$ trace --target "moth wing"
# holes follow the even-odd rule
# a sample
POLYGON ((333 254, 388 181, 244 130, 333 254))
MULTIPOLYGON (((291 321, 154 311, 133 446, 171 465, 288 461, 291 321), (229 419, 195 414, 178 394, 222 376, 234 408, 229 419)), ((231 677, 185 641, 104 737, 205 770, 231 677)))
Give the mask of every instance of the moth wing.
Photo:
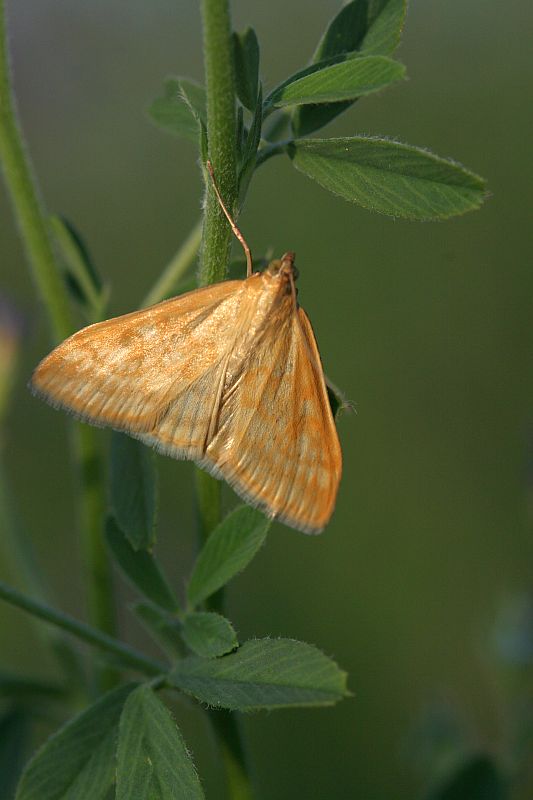
POLYGON ((202 465, 215 474, 224 477, 244 499, 262 508, 270 515, 304 532, 317 533, 326 525, 333 511, 342 469, 342 457, 336 429, 330 407, 318 350, 311 325, 303 309, 294 310, 292 298, 288 297, 283 312, 272 316, 262 336, 252 345, 237 374, 230 375, 221 401, 217 432, 209 444, 202 465))
POLYGON ((37 366, 31 381, 31 389, 53 405, 66 409, 82 420, 126 432, 175 457, 196 458, 202 454, 216 398, 214 389, 228 349, 228 333, 238 312, 241 281, 226 281, 188 293, 145 309, 86 327, 63 342, 37 366))

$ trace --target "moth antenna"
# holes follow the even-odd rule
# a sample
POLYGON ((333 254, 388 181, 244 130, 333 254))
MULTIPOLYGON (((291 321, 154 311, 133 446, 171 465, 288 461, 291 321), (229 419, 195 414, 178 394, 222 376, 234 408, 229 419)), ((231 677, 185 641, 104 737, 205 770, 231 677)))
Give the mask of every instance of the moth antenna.
POLYGON ((212 181, 213 189, 215 193, 222 210, 228 221, 234 234, 243 247, 245 253, 247 266, 247 277, 251 277, 253 270, 252 255, 249 247, 243 235, 237 226, 226 207, 219 191, 215 177, 213 167, 211 161, 207 159, 206 166, 212 181))

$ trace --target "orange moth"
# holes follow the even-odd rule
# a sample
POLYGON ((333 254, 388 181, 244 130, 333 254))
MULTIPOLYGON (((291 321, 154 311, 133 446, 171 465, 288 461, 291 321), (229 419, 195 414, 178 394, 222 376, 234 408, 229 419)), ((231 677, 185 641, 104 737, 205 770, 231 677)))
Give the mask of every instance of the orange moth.
POLYGON ((328 522, 333 511, 342 469, 342 455, 315 338, 308 317, 296 300, 294 254, 290 252, 270 263, 262 273, 253 273, 250 251, 227 211, 213 180, 214 189, 233 230, 245 248, 248 266, 247 279, 223 281, 122 316, 90 325, 63 341, 36 368, 30 384, 32 391, 54 406, 64 409, 83 421, 123 431, 171 457, 191 460, 216 477, 225 479, 244 500, 262 509, 269 516, 307 533, 319 533, 328 522))

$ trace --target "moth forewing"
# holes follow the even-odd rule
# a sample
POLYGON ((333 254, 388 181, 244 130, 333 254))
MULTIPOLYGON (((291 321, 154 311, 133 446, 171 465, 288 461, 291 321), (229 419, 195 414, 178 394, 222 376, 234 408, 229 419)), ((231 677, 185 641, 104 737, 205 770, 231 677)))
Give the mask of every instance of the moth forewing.
POLYGON ((90 423, 124 431, 172 457, 194 460, 217 476, 226 479, 244 499, 291 526, 306 532, 320 532, 332 514, 341 473, 341 451, 327 396, 317 345, 307 316, 295 303, 293 253, 271 263, 263 273, 202 288, 143 310, 89 326, 60 344, 36 369, 31 382, 32 390, 51 403, 90 423))

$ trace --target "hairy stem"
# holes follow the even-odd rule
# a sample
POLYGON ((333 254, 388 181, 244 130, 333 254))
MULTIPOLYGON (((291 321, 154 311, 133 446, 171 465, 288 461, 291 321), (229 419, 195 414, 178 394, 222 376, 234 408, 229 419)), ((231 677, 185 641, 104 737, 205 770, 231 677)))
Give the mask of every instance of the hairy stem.
MULTIPOLYGON (((234 214, 237 207, 238 195, 236 161, 236 98, 233 69, 229 0, 202 0, 202 9, 207 100, 207 126, 208 152, 220 193, 230 213, 234 214)), ((222 280, 226 277, 229 260, 232 232, 215 195, 205 167, 206 196, 199 276, 199 285, 206 285, 222 280)), ((236 716, 227 711, 210 711, 213 728, 218 739, 225 768, 229 797, 233 800, 250 800, 253 795, 247 771, 236 716)), ((202 540, 208 535, 220 520, 220 483, 206 474, 197 474, 197 499, 202 540)), ((217 604, 221 605, 223 597, 219 594, 217 604)))
MULTIPOLYGON (((87 596, 88 616, 94 626, 110 635, 115 635, 116 625, 111 566, 103 538, 103 524, 105 509, 104 479, 101 454, 96 441, 95 431, 86 425, 77 424, 73 427, 72 447, 77 467, 79 490, 79 513, 82 538, 85 554, 88 581, 87 596)), ((100 670, 99 687, 103 692, 113 687, 117 681, 116 671, 107 667, 100 670)))
POLYGON ((3 582, 0 582, 0 598, 21 609, 64 630, 87 643, 119 658, 121 662, 147 675, 158 675, 167 671, 167 666, 147 657, 125 644, 90 626, 25 595, 10 587, 3 582))
MULTIPOLYGON (((236 165, 236 115, 235 90, 231 41, 231 26, 228 0, 202 0, 205 68, 207 99, 207 129, 209 158, 212 164, 220 192, 230 213, 234 213, 238 199, 236 165)), ((216 198, 209 177, 204 171, 206 182, 206 198, 199 279, 201 286, 225 279, 229 260, 232 232, 216 198)))
POLYGON ((200 544, 203 544, 211 533, 221 520, 221 483, 202 470, 197 468, 195 471, 195 482, 199 535, 200 544))
POLYGON ((46 217, 37 186, 24 145, 16 114, 10 79, 5 0, 0 0, 0 155, 6 183, 37 288, 49 315, 53 337, 56 342, 62 340, 72 332, 73 326, 67 299, 60 274, 56 267, 55 258, 46 217))

